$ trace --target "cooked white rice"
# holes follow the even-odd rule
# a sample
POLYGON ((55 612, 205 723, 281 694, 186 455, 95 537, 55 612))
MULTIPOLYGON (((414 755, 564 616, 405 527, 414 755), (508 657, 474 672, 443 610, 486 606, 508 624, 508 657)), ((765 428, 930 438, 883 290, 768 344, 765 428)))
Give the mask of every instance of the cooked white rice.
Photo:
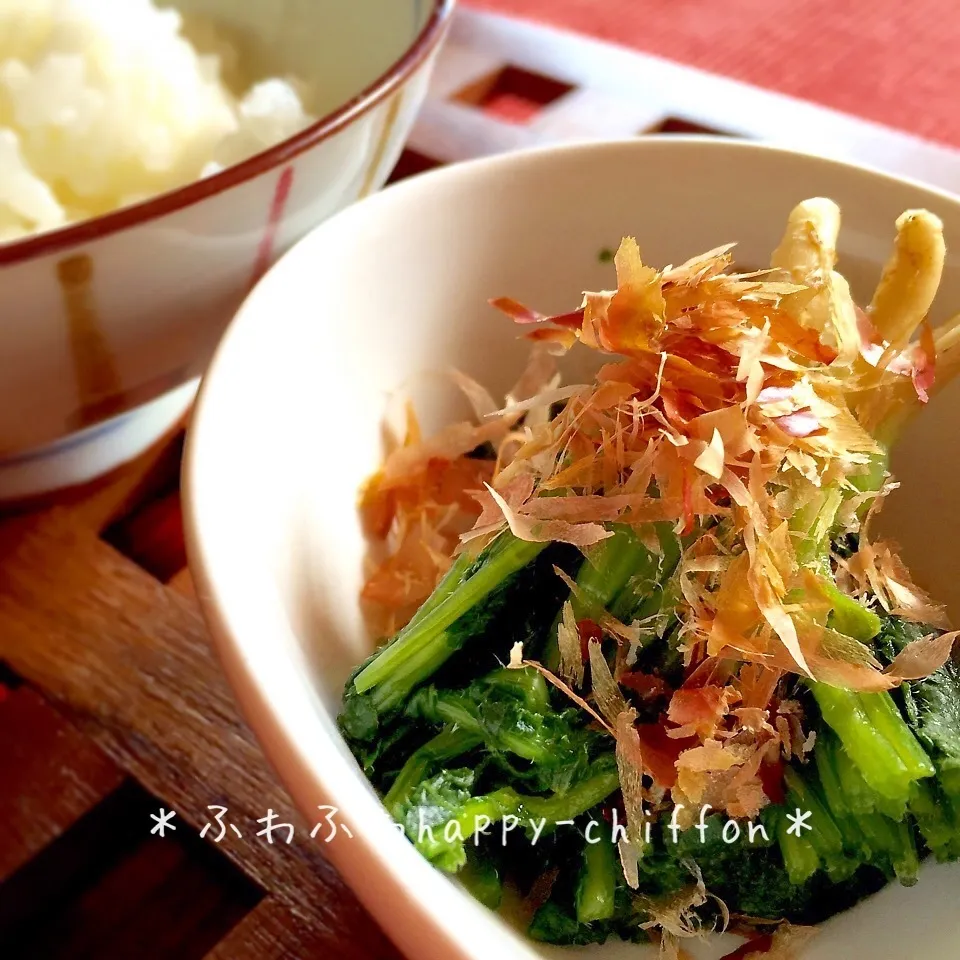
POLYGON ((0 0, 0 242, 94 216, 192 181, 240 161, 290 136, 312 122, 292 81, 267 78, 238 99, 222 81, 220 56, 199 53, 182 34, 182 18, 176 10, 156 8, 153 0, 0 0))

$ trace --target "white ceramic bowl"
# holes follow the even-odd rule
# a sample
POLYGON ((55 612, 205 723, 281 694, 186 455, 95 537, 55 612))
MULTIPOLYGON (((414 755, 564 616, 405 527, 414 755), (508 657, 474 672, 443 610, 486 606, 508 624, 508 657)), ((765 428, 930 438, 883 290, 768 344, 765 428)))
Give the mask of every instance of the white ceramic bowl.
MULTIPOLYGON (((336 730, 335 721, 344 677, 368 649, 357 601, 364 545, 355 510, 358 487, 380 458, 380 423, 388 393, 422 371, 454 364, 502 394, 521 369, 526 350, 512 325, 487 307, 487 297, 506 293, 545 310, 567 310, 583 290, 610 286, 613 267, 599 263, 597 252, 634 233, 648 262, 664 265, 735 239, 744 265, 767 263, 794 202, 812 195, 830 195, 842 204, 841 264, 861 297, 869 296, 890 249, 897 215, 908 207, 928 206, 944 219, 948 241, 960 252, 960 202, 950 196, 851 166, 745 143, 691 139, 647 139, 550 149, 454 166, 390 189, 324 223, 278 265, 249 298, 223 341, 204 386, 191 435, 186 473, 188 537, 193 574, 226 671, 250 723, 296 802, 308 817, 318 804, 334 804, 355 837, 337 836, 326 852, 410 960, 484 960, 541 953, 426 863, 390 823, 336 730)), ((960 612, 954 545, 960 537, 950 466, 960 462, 957 389, 941 395, 903 445, 895 465, 905 485, 888 509, 918 575, 960 612)), ((873 960, 956 960, 960 940, 960 869, 928 868, 918 888, 893 888, 829 924, 805 956, 821 960, 868 956, 873 960)), ((451 397, 435 384, 418 397, 428 407, 427 428, 460 414, 451 397)), ((950 253, 937 313, 960 309, 960 255, 950 253)), ((589 954, 604 958, 652 956, 639 948, 611 943, 589 954)), ((717 957, 726 951, 714 942, 700 956, 717 957)))
POLYGON ((182 12, 201 16, 226 29, 242 53, 244 71, 252 76, 296 75, 316 91, 307 107, 323 119, 288 141, 218 175, 105 216, 0 247, 0 501, 87 480, 136 454, 167 428, 193 398, 189 384, 201 374, 224 327, 258 277, 278 255, 330 214, 380 187, 394 165, 426 91, 430 70, 452 10, 451 0, 175 0, 182 12))

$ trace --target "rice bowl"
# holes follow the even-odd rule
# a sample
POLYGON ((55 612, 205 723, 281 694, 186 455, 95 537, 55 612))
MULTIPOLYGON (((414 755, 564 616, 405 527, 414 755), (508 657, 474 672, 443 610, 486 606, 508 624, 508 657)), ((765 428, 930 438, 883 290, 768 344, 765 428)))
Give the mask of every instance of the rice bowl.
MULTIPOLYGON (((253 284, 279 255, 312 227, 347 204, 380 188, 393 168, 426 93, 429 76, 452 14, 453 0, 312 0, 278 8, 274 0, 177 0, 199 49, 217 45, 195 27, 197 22, 216 23, 218 36, 228 37, 238 60, 222 57, 223 75, 233 91, 250 88, 238 69, 254 78, 300 77, 311 97, 306 109, 319 119, 281 142, 223 170, 108 212, 0 244, 0 503, 88 481, 130 459, 167 431, 184 411, 224 326, 253 284)), ((203 157, 192 168, 197 176, 209 158, 203 157)))
POLYGON ((98 0, 8 0, 0 9, 0 243, 111 211, 224 169, 290 137, 316 119, 306 112, 297 82, 282 78, 262 78, 245 92, 234 93, 224 80, 225 70, 238 56, 213 25, 203 25, 206 52, 200 52, 184 33, 184 17, 177 9, 157 7, 152 0, 127 0, 122 5, 98 0))

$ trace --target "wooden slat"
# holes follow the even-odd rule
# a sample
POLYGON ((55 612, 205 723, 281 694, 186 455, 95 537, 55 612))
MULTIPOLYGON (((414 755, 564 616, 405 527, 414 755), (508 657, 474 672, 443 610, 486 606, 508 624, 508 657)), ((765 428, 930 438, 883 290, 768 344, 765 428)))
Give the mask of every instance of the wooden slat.
POLYGON ((429 101, 424 107, 419 118, 415 137, 411 141, 413 149, 444 162, 454 162, 492 155, 536 145, 536 137, 528 128, 494 121, 479 109, 459 102, 429 101))
POLYGON ((162 585, 101 540, 67 510, 12 521, 0 528, 0 565, 6 573, 0 584, 0 658, 59 702, 75 723, 149 790, 197 830, 209 819, 208 804, 223 803, 245 837, 225 839, 219 849, 317 935, 323 957, 392 956, 391 947, 308 837, 310 826, 297 817, 239 716, 209 648, 204 626, 192 600, 162 585), (255 840, 256 822, 271 807, 297 826, 298 838, 290 847, 255 840))
POLYGON ((430 84, 430 94, 433 99, 440 100, 451 99, 465 89, 482 82, 485 78, 493 76, 505 65, 503 58, 495 52, 481 50, 463 45, 455 45, 448 43, 437 63, 430 84))
MULTIPOLYGON (((312 927, 278 899, 270 898, 264 900, 239 923, 207 956, 204 960, 309 960, 328 957, 325 932, 312 927)), ((385 952, 367 953, 369 960, 396 957, 391 947, 387 947, 385 952)))
POLYGON ((5 694, 0 706, 0 884, 52 842, 120 784, 124 775, 102 750, 85 737, 34 691, 26 687, 20 687, 5 694))
POLYGON ((649 129, 663 118, 659 107, 641 98, 631 100, 615 97, 599 91, 582 88, 574 91, 556 102, 545 107, 531 123, 531 128, 541 140, 571 140, 583 138, 616 137, 631 137, 649 129))
POLYGON ((166 582, 186 567, 187 563, 184 539, 181 497, 178 489, 160 490, 157 496, 138 506, 128 515, 119 519, 104 531, 104 538, 136 563, 162 582, 166 582))
POLYGON ((181 830, 163 839, 149 834, 150 812, 156 809, 156 800, 129 779, 0 887, 0 939, 4 960, 75 960, 84 956, 100 960, 168 960, 201 960, 260 900, 263 893, 197 835, 181 830))
POLYGON ((168 582, 168 587, 180 594, 187 597, 195 597, 196 593, 192 577, 188 569, 184 568, 174 575, 168 582))

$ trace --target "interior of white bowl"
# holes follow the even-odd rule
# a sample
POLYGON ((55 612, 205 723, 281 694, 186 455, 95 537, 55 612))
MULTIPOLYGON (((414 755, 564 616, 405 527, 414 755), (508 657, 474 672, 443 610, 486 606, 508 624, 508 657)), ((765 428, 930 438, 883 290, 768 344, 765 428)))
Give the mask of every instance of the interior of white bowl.
MULTIPOLYGON (((330 845, 332 858, 385 926, 414 957, 481 958, 501 948, 518 957, 531 948, 423 861, 387 820, 335 728, 340 692, 349 669, 371 649, 357 602, 365 546, 355 510, 358 489, 381 456, 381 420, 393 391, 410 384, 428 430, 461 413, 454 389, 430 374, 455 365, 501 394, 521 370, 527 352, 513 327, 486 304, 489 297, 506 294, 547 311, 570 309, 585 288, 610 287, 614 271, 598 254, 634 234, 648 263, 667 264, 735 239, 743 265, 766 264, 791 207, 806 196, 831 195, 842 207, 841 265, 861 299, 868 299, 891 247, 896 216, 908 207, 927 206, 943 217, 950 254, 934 321, 960 308, 960 205, 952 198, 863 170, 749 144, 691 139, 648 140, 555 149, 459 166, 395 187, 323 224, 279 264, 248 300, 220 349, 208 378, 190 441, 187 475, 192 565, 228 674, 255 731, 300 807, 332 802, 358 836, 330 845), (426 923, 432 941, 414 932, 426 923)), ((951 544, 960 538, 960 513, 950 503, 953 473, 960 462, 955 389, 936 399, 904 443, 894 464, 904 487, 892 497, 887 516, 920 580, 960 612, 951 544)), ((960 935, 960 870, 932 867, 916 889, 893 888, 829 925, 804 956, 835 959, 862 954, 880 960, 922 955, 928 960, 954 959, 960 935)), ((603 956, 639 955, 636 948, 610 944, 598 951, 603 956)), ((714 944, 702 956, 723 954, 714 944)))
POLYGON ((244 0, 159 0, 159 5, 175 7, 185 14, 187 31, 201 49, 211 49, 209 26, 214 25, 219 36, 229 41, 239 55, 240 69, 227 78, 241 84, 272 76, 294 76, 308 84, 307 107, 317 116, 327 115, 365 90, 400 60, 424 28, 436 4, 433 0, 244 0))

